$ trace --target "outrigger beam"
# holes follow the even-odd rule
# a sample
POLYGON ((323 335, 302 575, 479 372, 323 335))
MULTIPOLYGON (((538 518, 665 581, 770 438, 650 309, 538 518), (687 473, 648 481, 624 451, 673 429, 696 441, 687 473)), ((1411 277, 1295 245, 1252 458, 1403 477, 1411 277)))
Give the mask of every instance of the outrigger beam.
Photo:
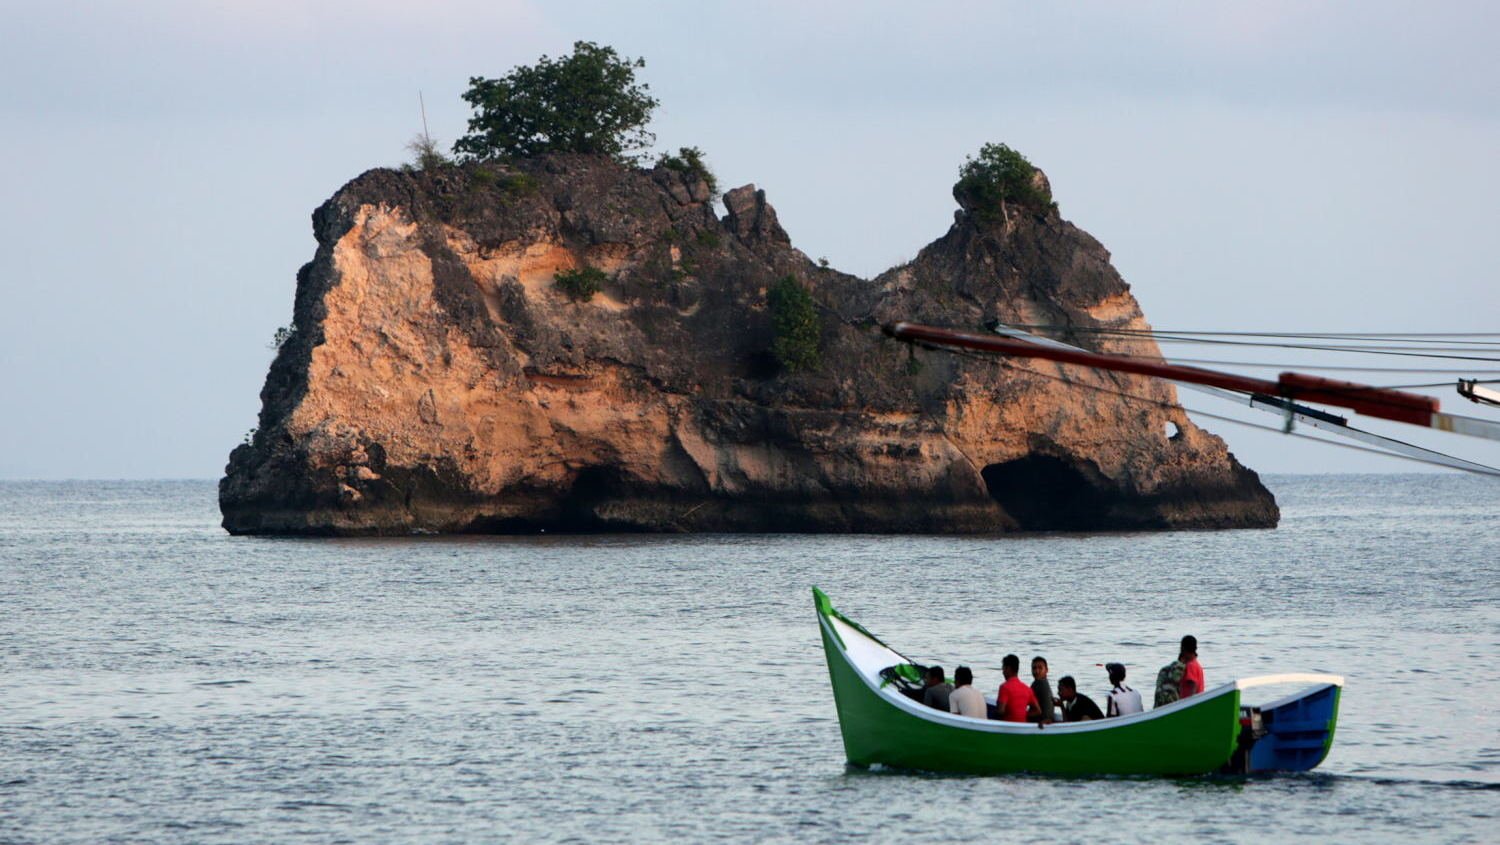
POLYGON ((1017 357, 1034 358, 1205 385, 1252 395, 1279 397, 1287 401, 1304 401, 1346 408, 1364 415, 1488 439, 1500 440, 1500 423, 1442 413, 1436 397, 1289 372, 1281 373, 1277 382, 1143 358, 1095 353, 1066 347, 1042 346, 1031 342, 904 322, 885 325, 885 334, 902 341, 971 349, 1017 357))
MULTIPOLYGON (((1289 417, 1299 423, 1342 437, 1352 439, 1394 454, 1453 469, 1491 476, 1500 476, 1500 469, 1362 430, 1349 425, 1347 419, 1315 408, 1275 397, 1252 393, 1247 399, 1243 394, 1215 387, 1173 379, 1173 385, 1235 403, 1247 403, 1249 407, 1284 418, 1289 417)), ((1053 339, 1038 336, 995 322, 985 326, 1000 335, 1044 346, 1087 351, 1053 339)))
POLYGON ((1457 386, 1458 393, 1473 402, 1481 404, 1500 406, 1500 391, 1480 386, 1477 380, 1467 380, 1459 379, 1457 386))

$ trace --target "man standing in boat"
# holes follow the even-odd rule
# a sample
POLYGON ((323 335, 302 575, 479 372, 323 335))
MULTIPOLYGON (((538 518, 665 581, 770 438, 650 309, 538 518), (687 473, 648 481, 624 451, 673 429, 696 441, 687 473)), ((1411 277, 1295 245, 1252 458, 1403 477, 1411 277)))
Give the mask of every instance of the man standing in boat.
POLYGON ((1179 700, 1202 692, 1204 688, 1204 678, 1201 666, 1197 659, 1197 643, 1194 635, 1185 635, 1181 641, 1178 659, 1160 669, 1157 677, 1154 701, 1154 707, 1161 707, 1179 700))
POLYGON ((1182 638, 1179 659, 1184 663, 1184 670, 1179 689, 1179 698, 1186 698, 1204 691, 1205 687, 1205 680, 1202 668, 1197 658, 1197 642, 1195 636, 1187 635, 1182 638))

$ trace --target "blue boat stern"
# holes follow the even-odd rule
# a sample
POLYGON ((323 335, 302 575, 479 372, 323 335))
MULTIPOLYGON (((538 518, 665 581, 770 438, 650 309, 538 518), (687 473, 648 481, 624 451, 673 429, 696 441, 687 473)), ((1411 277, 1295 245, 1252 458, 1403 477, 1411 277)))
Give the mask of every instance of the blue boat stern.
POLYGON ((1287 772, 1308 771, 1318 766, 1326 757, 1332 744, 1336 726, 1341 689, 1339 685, 1327 684, 1295 697, 1278 701, 1262 707, 1243 707, 1242 712, 1242 728, 1239 753, 1235 756, 1246 772, 1287 772))

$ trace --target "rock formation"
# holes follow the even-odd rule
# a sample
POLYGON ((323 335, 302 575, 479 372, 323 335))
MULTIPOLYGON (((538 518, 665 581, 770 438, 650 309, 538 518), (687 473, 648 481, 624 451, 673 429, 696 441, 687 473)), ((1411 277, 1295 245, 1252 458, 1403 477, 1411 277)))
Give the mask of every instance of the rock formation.
MULTIPOLYGON (((747 186, 727 192, 720 220, 704 177, 661 166, 647 171, 595 157, 556 155, 507 165, 443 166, 417 172, 371 170, 347 184, 313 214, 317 256, 298 273, 293 329, 270 368, 254 439, 233 450, 219 493, 225 528, 234 533, 389 534, 423 532, 656 531, 976 532, 1272 526, 1279 510, 1260 480, 1177 408, 1172 386, 1131 376, 909 348, 881 334, 882 323, 903 319, 973 330, 995 318, 1010 323, 1146 329, 1140 309, 1099 243, 1048 208, 961 209, 949 231, 908 263, 869 281, 820 266, 794 248, 762 191, 747 186), (821 363, 803 372, 785 372, 773 356, 767 287, 788 274, 801 281, 821 309, 821 363), (608 275, 602 291, 586 302, 568 298, 555 284, 556 273, 588 266, 608 275)), ((1150 340, 1101 340, 1083 333, 1072 342, 1101 351, 1159 354, 1150 340)))

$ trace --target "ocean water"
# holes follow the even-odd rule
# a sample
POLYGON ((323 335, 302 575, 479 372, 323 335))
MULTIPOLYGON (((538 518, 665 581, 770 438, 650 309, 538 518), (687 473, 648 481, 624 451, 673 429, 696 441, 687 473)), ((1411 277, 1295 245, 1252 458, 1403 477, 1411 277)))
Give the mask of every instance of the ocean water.
POLYGON ((1271 477, 1285 517, 1278 530, 963 538, 908 536, 632 536, 343 540, 232 538, 220 531, 212 482, 0 483, 0 842, 181 842, 788 841, 1198 841, 1500 842, 1500 483, 1455 475, 1271 477), (1314 773, 1246 779, 950 777, 846 767, 808 591, 820 585, 841 609, 915 659, 973 665, 981 688, 997 686, 1001 656, 1042 654, 1097 699, 1107 684, 1096 664, 1119 659, 1145 689, 1184 633, 1195 633, 1209 683, 1278 671, 1328 671, 1348 676, 1337 739, 1329 759, 1314 773))

